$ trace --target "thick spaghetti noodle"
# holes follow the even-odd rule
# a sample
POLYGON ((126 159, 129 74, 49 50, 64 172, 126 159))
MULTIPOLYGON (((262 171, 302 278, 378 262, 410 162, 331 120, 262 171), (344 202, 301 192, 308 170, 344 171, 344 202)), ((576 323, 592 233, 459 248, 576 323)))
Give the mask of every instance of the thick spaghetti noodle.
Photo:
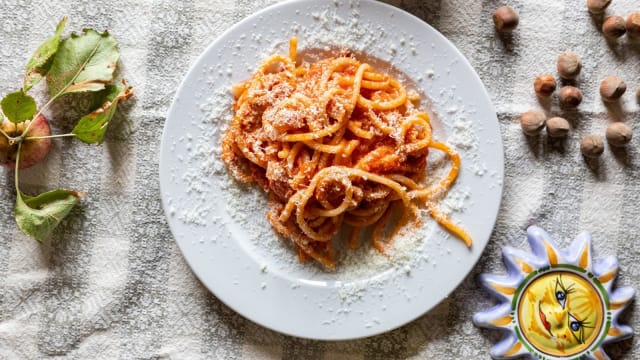
POLYGON ((328 268, 335 268, 332 241, 344 222, 352 227, 348 246, 356 248, 360 230, 373 225, 372 236, 373 246, 383 252, 389 247, 394 234, 411 220, 417 221, 418 208, 426 209, 437 222, 471 246, 471 237, 437 208, 435 202, 447 192, 457 177, 460 166, 460 157, 452 148, 433 139, 429 116, 415 107, 419 96, 409 92, 393 77, 375 70, 345 53, 310 64, 296 65, 297 39, 292 37, 289 56, 273 55, 265 61, 251 78, 235 86, 235 115, 222 140, 223 160, 235 178, 246 183, 255 182, 270 194, 270 210, 266 216, 277 232, 295 243, 301 260, 312 258, 328 268), (445 152, 452 162, 447 175, 432 187, 424 187, 429 149, 445 152), (396 208, 404 210, 399 221, 389 221, 396 208), (389 229, 388 223, 397 224, 389 229))

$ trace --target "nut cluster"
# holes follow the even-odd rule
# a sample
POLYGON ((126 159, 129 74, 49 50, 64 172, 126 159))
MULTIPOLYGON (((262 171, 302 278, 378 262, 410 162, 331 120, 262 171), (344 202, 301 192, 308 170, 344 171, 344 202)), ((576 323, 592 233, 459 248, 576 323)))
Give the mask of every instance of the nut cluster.
MULTIPOLYGON (((615 147, 624 147, 632 140, 632 129, 627 125, 620 122, 616 122, 611 124, 607 127, 605 136, 610 146, 615 147)), ((588 158, 596 158, 603 154, 604 150, 604 142, 600 136, 591 134, 593 135, 588 135, 583 138, 580 143, 580 148, 583 155, 588 158)))
MULTIPOLYGON (((557 62, 558 75, 565 80, 574 80, 579 74, 582 67, 582 63, 580 57, 576 54, 572 52, 566 52, 559 55, 557 62)), ((582 101, 583 96, 581 90, 574 86, 563 86, 560 90, 559 97, 559 101, 562 108, 570 109, 579 106, 582 101)), ((557 86, 557 82, 553 75, 549 74, 541 74, 534 79, 534 89, 538 97, 543 98, 549 97, 554 93, 557 86)))
MULTIPOLYGON (((520 120, 523 133, 528 136, 537 136, 545 126, 547 134, 550 138, 563 138, 567 136, 570 130, 570 123, 563 117, 552 117, 547 119, 544 111, 533 109, 522 114, 520 120)), ((600 94, 604 102, 616 102, 626 93, 627 86, 624 80, 617 76, 607 76, 602 81, 600 87, 600 94)), ((563 80, 575 79, 580 72, 582 66, 580 58, 576 53, 566 52, 559 55, 557 63, 558 73, 563 80)), ((611 147, 623 147, 631 141, 632 131, 630 127, 620 122, 610 124, 606 131, 606 139, 611 147)), ((581 90, 574 86, 566 85, 561 88, 558 96, 561 109, 575 109, 581 103, 583 98, 581 90)), ((604 142, 601 136, 592 134, 584 137, 580 143, 581 152, 587 158, 598 158, 604 151, 604 142)), ((554 93, 557 86, 556 78, 549 74, 541 74, 536 77, 533 85, 536 95, 541 98, 548 98, 554 93)), ((638 89, 637 97, 640 103, 640 89, 638 89)))
MULTIPOLYGON (((602 33, 609 39, 616 39, 622 37, 626 33, 630 37, 635 38, 640 37, 640 11, 629 14, 626 20, 621 16, 616 15, 607 17, 602 25, 602 33)), ((591 4, 588 4, 589 7, 589 11, 595 14, 601 14, 611 1, 594 1, 596 0, 588 2, 607 3, 600 12, 593 12, 600 7, 594 5, 593 10, 591 4)))
MULTIPOLYGON (((543 110, 532 109, 523 113, 520 118, 520 122, 523 133, 528 136, 537 136, 546 127, 547 135, 551 138, 562 138, 567 136, 571 127, 569 123, 565 118, 557 116, 548 118, 543 110)), ((629 15, 626 19, 620 16, 608 16, 602 24, 602 32, 608 39, 618 39, 626 34, 630 37, 640 37, 640 12, 636 12, 629 15)), ((582 69, 582 60, 578 54, 568 51, 559 55, 557 61, 557 74, 565 82, 571 83, 579 76, 582 69)), ((601 82, 599 91, 602 100, 608 103, 615 102, 621 99, 627 89, 627 85, 623 79, 617 76, 607 76, 601 82)), ((630 143, 632 136, 632 128, 621 122, 614 122, 607 127, 605 135, 606 140, 611 147, 623 147, 630 143)), ((493 19, 497 32, 508 32, 514 30, 520 21, 517 12, 508 6, 503 6, 494 12, 493 19)), ((575 86, 566 84, 560 88, 558 96, 559 104, 562 109, 572 109, 578 107, 583 99, 582 91, 575 86)), ((591 134, 582 138, 580 142, 580 149, 585 158, 597 158, 604 153, 604 142, 602 136, 591 134)), ((534 91, 539 98, 547 98, 552 96, 558 86, 556 78, 550 74, 541 74, 536 77, 533 84, 534 91)), ((612 0, 587 0, 587 7, 591 13, 598 16, 605 13, 612 0)), ((640 104, 640 87, 636 93, 636 101, 640 104)))
POLYGON ((548 136, 552 138, 561 138, 566 137, 570 129, 569 121, 561 117, 554 117, 547 119, 546 115, 542 110, 532 109, 522 114, 520 118, 521 126, 524 134, 528 136, 536 136, 546 127, 548 136))

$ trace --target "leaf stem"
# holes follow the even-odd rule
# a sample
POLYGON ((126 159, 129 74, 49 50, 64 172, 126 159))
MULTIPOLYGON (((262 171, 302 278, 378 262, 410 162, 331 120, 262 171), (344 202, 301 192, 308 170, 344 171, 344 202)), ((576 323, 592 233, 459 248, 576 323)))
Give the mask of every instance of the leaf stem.
POLYGON ((44 136, 39 136, 27 137, 23 139, 26 141, 30 140, 47 139, 55 138, 70 137, 74 137, 77 135, 72 133, 66 133, 68 134, 63 134, 44 136))
POLYGON ((18 142, 18 147, 15 164, 15 186, 18 199, 19 198, 21 197, 21 193, 19 189, 19 170, 20 156, 21 152, 22 142, 20 142, 19 144, 18 142))
MULTIPOLYGON (((23 133, 23 136, 27 136, 26 135, 35 121, 48 106, 55 100, 62 95, 77 78, 82 71, 78 71, 69 81, 57 94, 50 98, 50 99, 36 114, 31 122, 27 127, 23 133)), ((99 46, 99 42, 94 48, 91 53, 83 63, 81 69, 83 69, 88 63, 96 52, 99 46)))
POLYGON ((9 141, 12 137, 8 135, 5 131, 0 128, 0 134, 4 135, 9 141))
POLYGON ((66 88, 66 86, 63 90, 54 96, 42 107, 40 109, 32 119, 32 120, 27 127, 22 133, 22 136, 25 137, 28 132, 33 124, 34 124, 36 119, 42 114, 42 112, 50 106, 52 102, 58 98, 66 88))

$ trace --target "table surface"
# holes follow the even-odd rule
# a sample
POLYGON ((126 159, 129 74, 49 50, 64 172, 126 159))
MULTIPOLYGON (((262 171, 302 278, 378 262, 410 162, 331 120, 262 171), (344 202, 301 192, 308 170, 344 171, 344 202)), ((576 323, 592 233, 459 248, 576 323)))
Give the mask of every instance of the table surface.
MULTIPOLYGON (((69 15, 68 29, 107 29, 119 39, 122 56, 120 74, 136 87, 136 97, 120 108, 103 146, 90 146, 68 139, 58 139, 45 162, 20 174, 23 191, 38 192, 53 188, 72 188, 89 194, 43 245, 19 233, 13 218, 13 171, 1 170, 0 185, 0 359, 24 359, 45 357, 111 359, 115 358, 334 359, 448 359, 489 358, 489 347, 500 338, 499 332, 477 329, 471 322, 472 314, 495 303, 476 281, 480 272, 504 272, 500 249, 506 245, 527 249, 525 230, 532 223, 546 228, 563 247, 582 230, 592 231, 596 258, 615 254, 620 262, 618 287, 640 283, 640 220, 640 135, 624 150, 614 151, 607 146, 598 164, 586 163, 579 152, 579 139, 588 133, 603 134, 610 121, 623 121, 637 128, 640 110, 634 95, 640 84, 640 43, 624 40, 608 44, 599 29, 599 20, 588 15, 584 0, 526 0, 492 1, 443 0, 388 1, 425 20, 451 40, 470 61, 487 87, 498 113, 505 150, 504 196, 496 227, 480 262, 451 296, 421 318, 386 334, 354 341, 324 342, 299 339, 270 331, 239 316, 211 295, 196 279, 185 262, 169 230, 161 207, 158 180, 158 152, 166 112, 178 85, 191 64, 210 42, 239 20, 275 1, 207 0, 174 1, 126 0, 118 2, 0 0, 0 94, 19 88, 25 62, 39 43, 51 34, 61 16, 69 15), (526 140, 520 130, 519 113, 542 106, 532 92, 533 77, 542 72, 554 73, 557 54, 570 49, 582 55, 584 66, 578 82, 585 98, 578 111, 562 113, 554 104, 548 111, 566 116, 574 126, 566 142, 549 142, 546 137, 526 140), (620 106, 604 106, 598 95, 599 80, 608 75, 620 75, 630 87, 620 106), (491 12, 506 2, 520 11, 521 24, 511 36, 499 37, 492 27, 491 12)), ((55 132, 69 131, 80 112, 73 104, 63 100, 50 111, 55 132)), ((614 359, 640 358, 639 342, 632 338, 606 348, 614 359)), ((623 15, 640 10, 637 0, 616 0, 606 13, 623 15)), ((635 301, 621 319, 638 330, 640 314, 635 301)))

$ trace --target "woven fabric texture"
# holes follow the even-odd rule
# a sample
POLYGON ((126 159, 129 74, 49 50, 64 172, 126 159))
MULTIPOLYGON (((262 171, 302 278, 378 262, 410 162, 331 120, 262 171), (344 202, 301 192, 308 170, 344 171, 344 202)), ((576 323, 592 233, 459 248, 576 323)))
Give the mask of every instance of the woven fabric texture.
MULTIPOLYGON (((20 87, 25 62, 40 42, 51 34, 61 16, 69 15, 68 29, 107 29, 120 40, 121 61, 120 75, 135 87, 136 96, 120 109, 103 145, 91 147, 70 139, 56 139, 46 162, 21 173, 23 190, 31 193, 53 188, 71 188, 89 194, 43 245, 26 237, 17 228, 13 215, 14 191, 12 170, 0 170, 0 359, 161 359, 488 359, 490 346, 501 338, 499 332, 475 328, 471 315, 495 302, 478 284, 477 275, 482 272, 504 272, 500 249, 506 245, 528 249, 524 229, 534 223, 547 229, 563 247, 582 230, 591 230, 597 257, 616 254, 620 263, 619 287, 640 284, 640 133, 624 151, 607 148, 598 165, 587 163, 579 152, 580 137, 590 133, 603 135, 608 123, 621 120, 637 129, 640 119, 635 92, 640 86, 640 43, 626 39, 609 44, 599 29, 600 20, 589 16, 584 0, 521 0, 499 1, 437 0, 396 0, 388 2, 424 19, 451 40, 469 60, 488 89, 498 114, 505 154, 504 196, 495 230, 480 262, 451 296, 427 314, 394 331, 362 340, 331 342, 304 340, 273 332, 241 317, 210 294, 194 276, 178 249, 162 211, 158 181, 158 156, 165 115, 180 81, 205 47, 233 24, 274 2, 270 0, 196 0, 178 1, 124 0, 116 2, 37 0, 0 0, 0 94, 5 94, 20 87), (566 116, 573 126, 565 143, 550 142, 545 136, 527 140, 520 130, 519 115, 530 108, 542 108, 531 87, 536 74, 555 71, 556 56, 569 49, 582 55, 584 66, 578 82, 585 96, 579 111, 563 112, 553 104, 548 111, 566 116), (601 80, 606 75, 620 75, 630 86, 620 106, 604 106, 597 91, 601 80), (522 22, 514 33, 504 38, 495 33, 490 14, 505 2, 519 10, 522 22)), ((69 131, 80 112, 76 105, 64 99, 50 110, 56 132, 69 131)), ((638 338, 607 347, 614 359, 640 359, 638 338)), ((625 15, 640 10, 638 0, 615 0, 607 13, 625 15)), ((640 312, 636 301, 623 317, 622 322, 640 328, 640 312)), ((40 100, 46 95, 41 85, 36 92, 40 100)))

